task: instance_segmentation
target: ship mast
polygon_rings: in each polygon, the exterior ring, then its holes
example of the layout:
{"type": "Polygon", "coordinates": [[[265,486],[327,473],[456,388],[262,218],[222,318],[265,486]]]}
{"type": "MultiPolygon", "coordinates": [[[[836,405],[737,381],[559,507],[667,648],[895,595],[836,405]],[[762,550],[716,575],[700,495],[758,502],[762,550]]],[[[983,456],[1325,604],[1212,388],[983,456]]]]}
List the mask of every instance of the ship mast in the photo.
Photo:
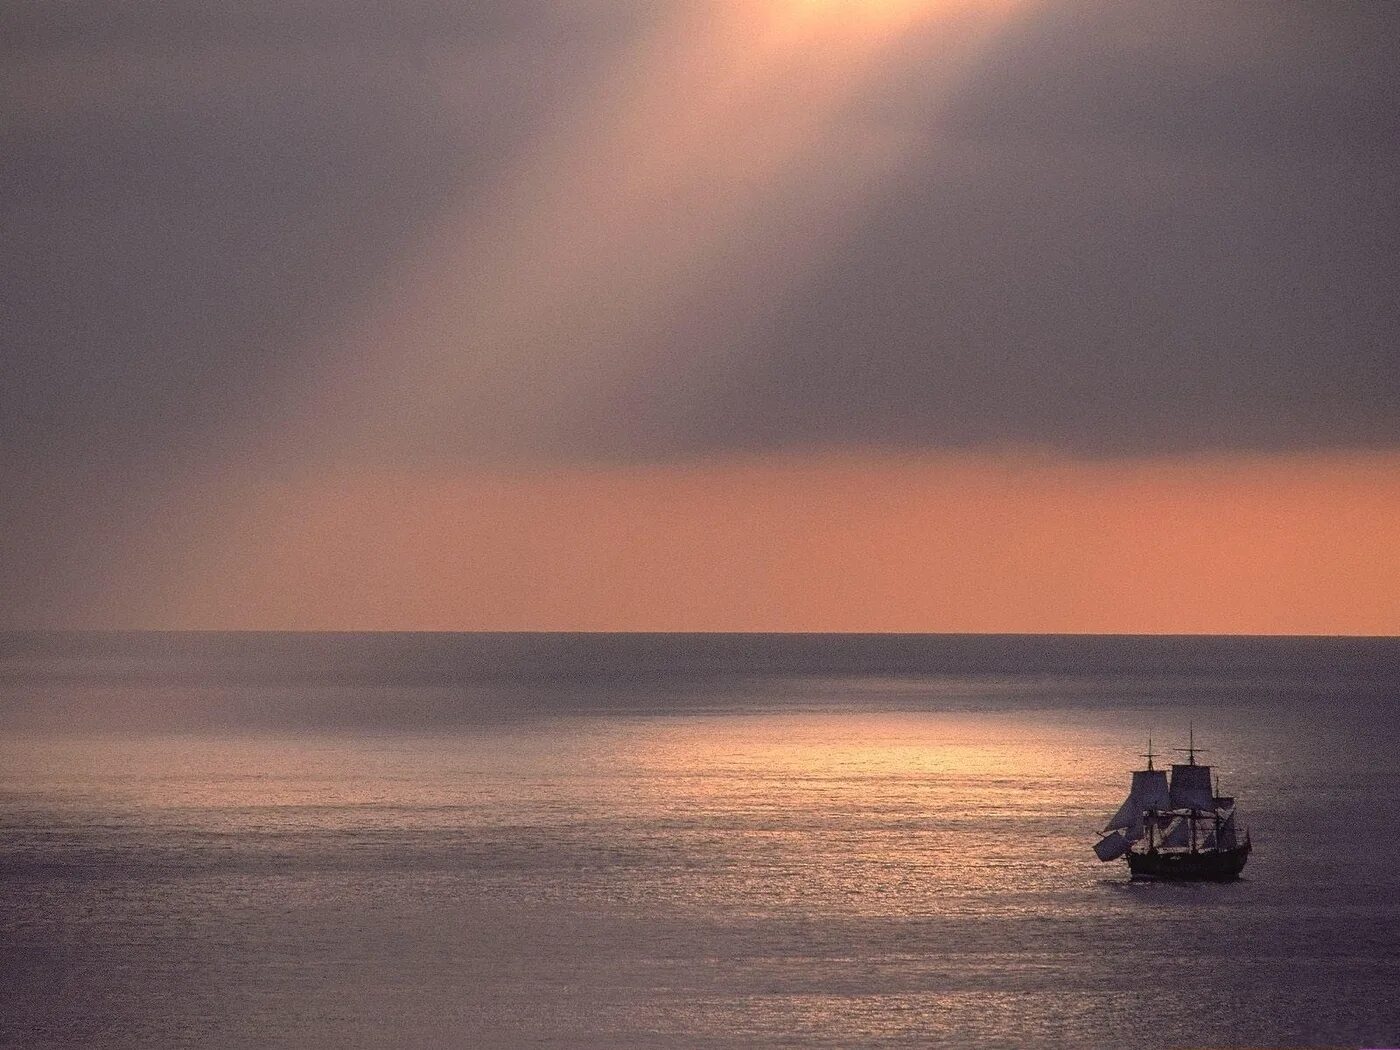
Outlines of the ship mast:
{"type": "Polygon", "coordinates": [[[1221,823],[1219,801],[1221,797],[1220,788],[1220,778],[1218,772],[1215,776],[1214,804],[1213,809],[1214,829],[1213,840],[1216,850],[1221,850],[1221,823]]]}
{"type": "MultiPolygon", "coordinates": [[[[1149,819],[1144,822],[1147,839],[1147,852],[1154,852],[1156,848],[1153,829],[1156,817],[1156,809],[1148,810],[1149,819]]],[[[1149,732],[1146,754],[1141,756],[1147,758],[1147,771],[1154,771],[1154,754],[1151,735],[1149,732]]]]}
{"type": "MultiPolygon", "coordinates": [[[[1190,840],[1190,849],[1193,854],[1198,851],[1197,842],[1197,830],[1196,811],[1194,807],[1189,811],[1190,840]]],[[[1188,764],[1195,766],[1194,729],[1194,724],[1190,721],[1189,726],[1188,751],[1188,764]]]]}
{"type": "MultiPolygon", "coordinates": [[[[1199,812],[1197,807],[1190,806],[1187,819],[1190,831],[1190,849],[1193,854],[1198,852],[1197,825],[1199,812]]],[[[1205,749],[1197,749],[1194,744],[1194,720],[1188,723],[1189,728],[1188,749],[1175,748],[1174,751],[1187,753],[1187,765],[1196,766],[1196,754],[1198,750],[1205,751],[1205,749]]]]}

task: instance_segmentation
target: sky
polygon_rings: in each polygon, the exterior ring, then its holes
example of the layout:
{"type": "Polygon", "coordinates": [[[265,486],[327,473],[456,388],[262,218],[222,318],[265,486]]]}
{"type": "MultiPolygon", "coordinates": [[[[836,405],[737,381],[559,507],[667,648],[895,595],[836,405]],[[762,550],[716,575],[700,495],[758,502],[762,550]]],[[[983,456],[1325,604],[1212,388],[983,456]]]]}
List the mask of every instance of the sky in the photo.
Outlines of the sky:
{"type": "Polygon", "coordinates": [[[1400,4],[1079,3],[1038,0],[452,0],[263,0],[142,5],[78,0],[0,9],[0,287],[0,438],[1,622],[14,627],[527,630],[818,630],[1393,634],[1400,630],[1400,199],[1400,4]]]}

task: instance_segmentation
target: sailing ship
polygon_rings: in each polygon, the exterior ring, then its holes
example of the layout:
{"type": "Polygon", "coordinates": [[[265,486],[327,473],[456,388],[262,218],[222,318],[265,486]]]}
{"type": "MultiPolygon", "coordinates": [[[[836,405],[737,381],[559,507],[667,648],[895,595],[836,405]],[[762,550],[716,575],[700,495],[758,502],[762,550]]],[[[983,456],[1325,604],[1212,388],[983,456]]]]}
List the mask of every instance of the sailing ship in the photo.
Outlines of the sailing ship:
{"type": "Polygon", "coordinates": [[[1220,795],[1218,777],[1213,783],[1211,766],[1196,763],[1197,752],[1192,726],[1188,748],[1173,749],[1186,754],[1186,762],[1172,764],[1170,771],[1156,769],[1150,737],[1148,743],[1147,768],[1133,772],[1129,795],[1104,828],[1094,850],[1101,861],[1108,862],[1126,856],[1132,879],[1159,879],[1193,881],[1232,881],[1238,878],[1252,849],[1248,829],[1241,831],[1234,797],[1220,795]]]}

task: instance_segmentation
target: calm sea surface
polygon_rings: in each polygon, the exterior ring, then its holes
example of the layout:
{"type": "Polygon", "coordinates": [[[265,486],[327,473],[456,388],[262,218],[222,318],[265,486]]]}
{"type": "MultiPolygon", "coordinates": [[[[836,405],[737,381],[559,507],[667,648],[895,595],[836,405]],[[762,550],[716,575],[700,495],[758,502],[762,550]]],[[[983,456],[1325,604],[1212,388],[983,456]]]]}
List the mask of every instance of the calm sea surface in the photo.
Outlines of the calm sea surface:
{"type": "Polygon", "coordinates": [[[5,635],[0,645],[0,1045],[21,1047],[704,1047],[752,1046],[1067,1047],[1273,1045],[1400,1046],[1400,641],[855,636],[5,635]],[[1120,802],[1149,730],[1161,747],[1183,744],[1190,719],[1255,835],[1245,881],[1226,886],[1129,884],[1121,862],[1101,866],[1090,851],[1094,830],[1120,802]]]}

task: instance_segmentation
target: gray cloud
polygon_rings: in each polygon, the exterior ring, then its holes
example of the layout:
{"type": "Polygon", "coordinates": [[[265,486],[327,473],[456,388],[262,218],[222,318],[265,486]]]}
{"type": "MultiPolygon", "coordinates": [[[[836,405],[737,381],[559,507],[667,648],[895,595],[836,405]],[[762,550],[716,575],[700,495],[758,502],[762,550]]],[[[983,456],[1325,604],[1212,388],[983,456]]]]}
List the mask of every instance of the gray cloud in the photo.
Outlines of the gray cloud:
{"type": "Polygon", "coordinates": [[[6,246],[0,273],[9,306],[0,322],[8,381],[0,392],[3,443],[68,456],[150,451],[225,416],[258,417],[257,397],[286,375],[301,334],[363,293],[449,198],[489,179],[554,102],[598,61],[599,40],[580,40],[554,51],[567,24],[517,4],[511,25],[494,5],[407,4],[383,15],[377,5],[291,3],[244,7],[192,3],[162,6],[85,4],[11,6],[1,32],[17,42],[7,66],[16,89],[0,149],[6,246]]]}
{"type": "Polygon", "coordinates": [[[274,3],[230,6],[195,1],[163,5],[89,3],[8,5],[0,15],[0,38],[6,41],[0,73],[0,221],[5,233],[0,268],[5,307],[0,314],[0,464],[8,495],[0,512],[0,584],[12,609],[31,609],[51,597],[61,605],[96,581],[129,534],[157,527],[177,489],[200,475],[224,447],[249,448],[282,422],[311,364],[296,355],[308,332],[338,317],[374,284],[448,200],[492,179],[560,99],[591,79],[609,49],[625,41],[617,5],[583,5],[554,15],[546,4],[371,3],[274,3]]]}
{"type": "Polygon", "coordinates": [[[909,447],[1031,444],[1093,455],[1396,446],[1400,433],[1400,88],[1391,67],[1400,39],[1400,9],[1392,5],[1292,6],[1048,7],[1001,42],[949,107],[920,94],[917,56],[848,118],[908,137],[913,164],[822,270],[717,352],[702,330],[686,333],[678,371],[641,377],[624,412],[614,405],[579,426],[624,449],[637,438],[608,420],[642,418],[648,447],[684,451],[853,443],[909,447]]]}

